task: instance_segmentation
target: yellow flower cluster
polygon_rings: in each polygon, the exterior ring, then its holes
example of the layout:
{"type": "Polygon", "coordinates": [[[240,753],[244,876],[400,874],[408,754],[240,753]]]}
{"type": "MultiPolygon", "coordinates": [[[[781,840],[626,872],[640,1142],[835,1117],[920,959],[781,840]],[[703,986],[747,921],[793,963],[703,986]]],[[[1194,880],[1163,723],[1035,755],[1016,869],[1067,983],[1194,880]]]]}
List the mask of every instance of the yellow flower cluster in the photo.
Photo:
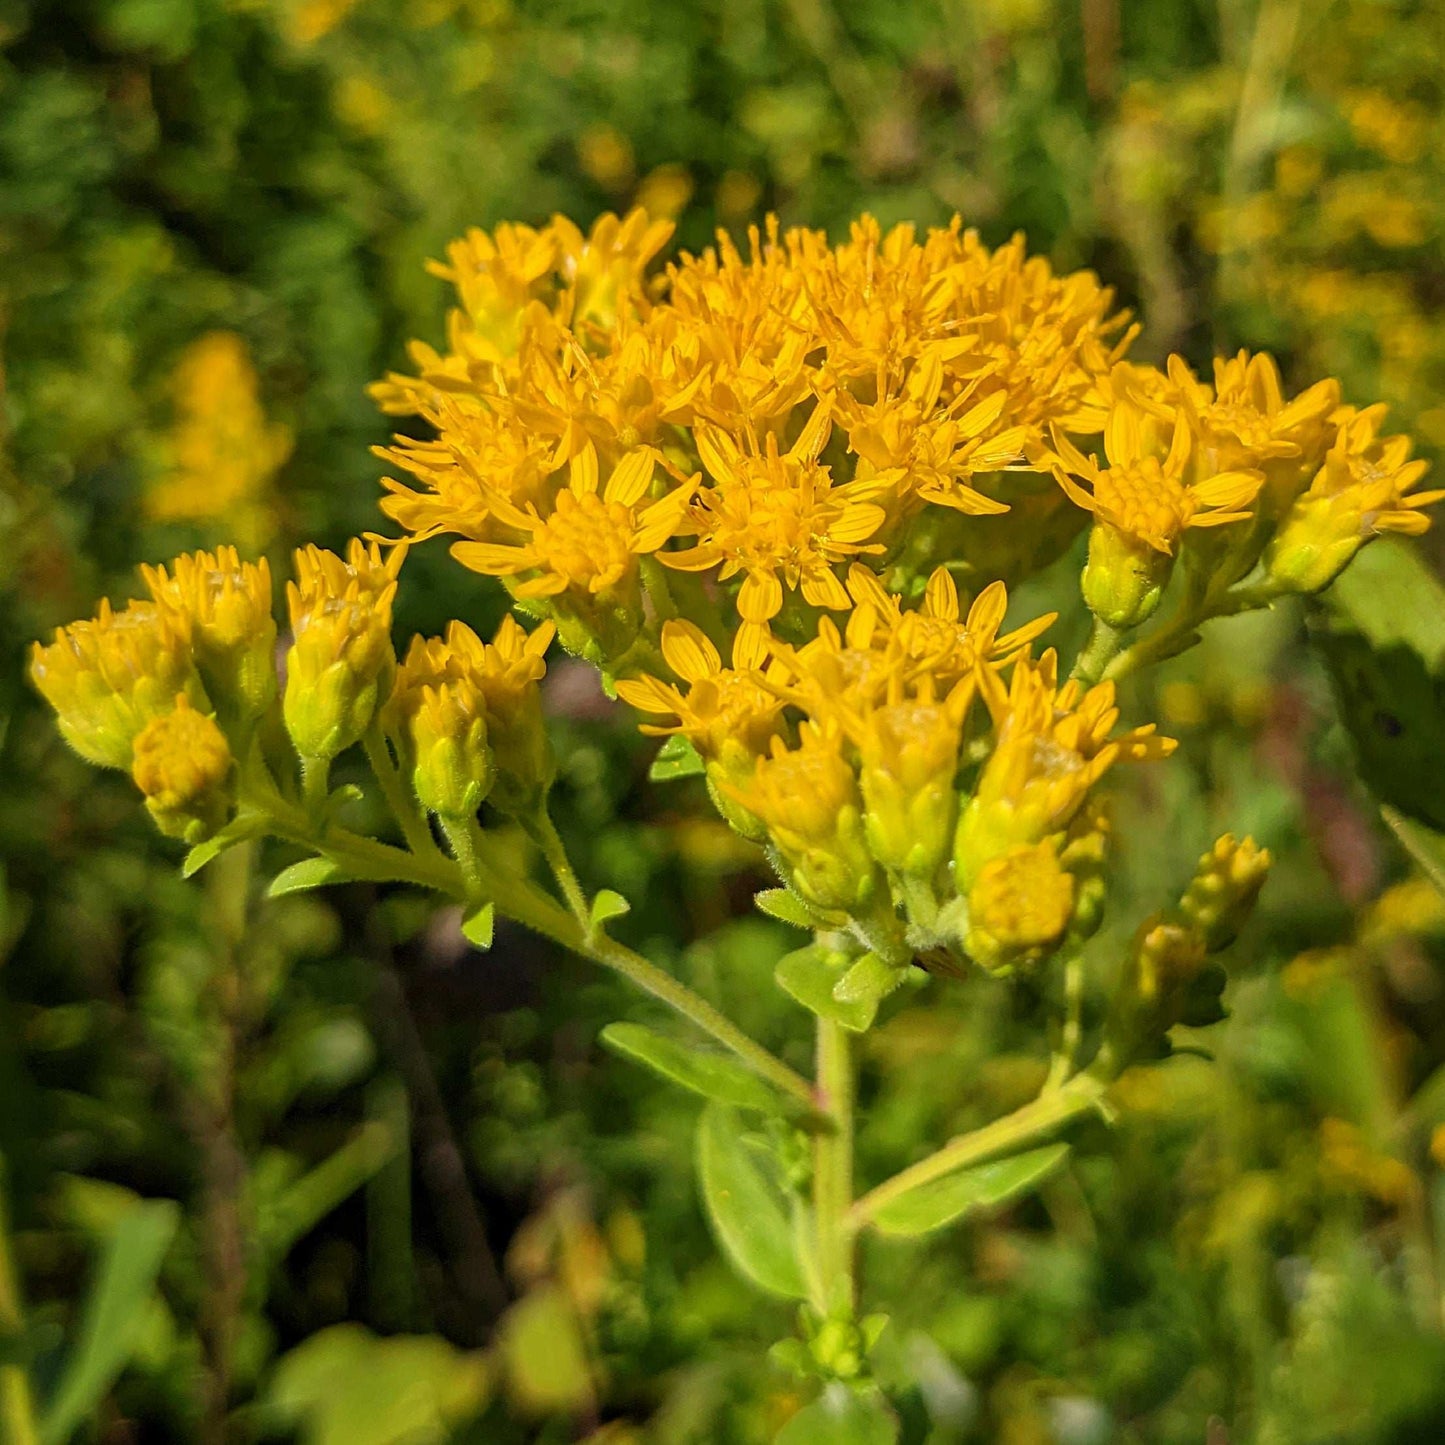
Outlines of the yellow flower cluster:
{"type": "Polygon", "coordinates": [[[981,584],[1037,571],[1092,522],[1084,597],[1111,628],[1136,627],[1156,609],[1180,555],[1230,585],[1258,566],[1277,527],[1268,580],[1274,592],[1324,586],[1361,543],[1379,531],[1418,529],[1434,493],[1409,493],[1419,471],[1402,440],[1377,441],[1379,413],[1344,409],[1334,381],[1287,400],[1272,360],[1245,354],[1218,362],[1210,385],[1174,356],[1163,371],[1121,360],[1134,332],[1090,272],[1060,277],[1016,240],[991,251],[957,221],[920,239],[911,225],[885,232],[868,216],[836,247],[814,230],[753,229],[746,253],[728,239],[646,276],[671,228],[640,213],[603,217],[586,237],[569,222],[470,233],[438,269],[458,290],[445,353],[414,345],[415,377],[391,376],[375,390],[386,410],[421,415],[436,433],[383,451],[414,483],[387,479],[383,509],[415,538],[452,532],[463,565],[502,578],[524,609],[555,621],[563,642],[617,679],[655,666],[659,618],[709,616],[741,666],[763,665],[773,636],[800,643],[824,614],[851,606],[843,571],[862,561],[896,592],[916,594],[939,561],[981,584]],[[1204,529],[1225,529],[1224,542],[1197,538],[1204,529]]]}
{"type": "MultiPolygon", "coordinates": [[[[196,844],[220,831],[251,784],[259,811],[295,791],[294,781],[269,777],[276,758],[272,742],[283,726],[302,764],[305,803],[323,802],[327,767],[337,755],[359,742],[388,737],[422,807],[452,821],[474,815],[484,798],[517,813],[540,805],[553,770],[537,691],[553,629],[546,624],[529,635],[509,615],[491,644],[454,622],[445,639],[416,640],[398,669],[391,639],[392,605],[406,549],[352,540],[344,557],[311,545],[295,553],[295,579],[287,584],[291,634],[280,666],[285,688],[278,687],[272,583],[268,564],[243,562],[233,547],[177,557],[170,565],[141,568],[151,596],[117,611],[103,601],[96,617],[58,629],[50,645],[34,644],[30,670],[33,681],[57,712],[61,733],[89,762],[130,771],[161,831],[196,844]]],[[[371,760],[387,770],[394,765],[383,747],[371,760]]]]}

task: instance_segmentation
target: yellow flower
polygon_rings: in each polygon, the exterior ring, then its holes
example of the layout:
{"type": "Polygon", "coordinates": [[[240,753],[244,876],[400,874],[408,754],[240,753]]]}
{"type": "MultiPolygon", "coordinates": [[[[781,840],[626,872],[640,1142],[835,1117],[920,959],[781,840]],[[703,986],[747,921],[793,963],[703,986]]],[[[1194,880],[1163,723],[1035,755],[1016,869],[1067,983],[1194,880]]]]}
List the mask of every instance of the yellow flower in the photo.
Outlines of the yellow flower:
{"type": "Polygon", "coordinates": [[[1416,536],[1428,530],[1430,520],[1420,509],[1445,499],[1445,490],[1411,491],[1428,469],[1427,461],[1410,459],[1412,445],[1408,437],[1378,438],[1386,407],[1379,405],[1360,411],[1346,409],[1337,417],[1338,434],[1318,473],[1285,516],[1266,552],[1265,563],[1270,582],[1283,591],[1315,592],[1330,584],[1369,539],[1388,532],[1416,536]]]}
{"type": "Polygon", "coordinates": [[[395,665],[390,632],[397,575],[406,552],[405,543],[392,548],[384,562],[379,544],[351,540],[346,559],[312,545],[296,552],[296,578],[287,588],[293,642],[286,659],[286,686],[282,709],[289,734],[302,759],[330,760],[360,739],[390,688],[395,665]]]}
{"type": "Polygon", "coordinates": [[[1075,881],[1061,865],[1054,841],[1046,840],[1033,845],[1019,844],[984,864],[968,893],[968,930],[964,946],[972,958],[990,972],[997,973],[1036,963],[1055,949],[1062,940],[1074,911],[1075,881]]]}
{"type": "Polygon", "coordinates": [[[996,741],[960,822],[955,845],[955,860],[960,888],[970,887],[990,860],[1021,844],[1033,845],[1067,828],[1096,784],[1116,761],[1162,758],[1174,750],[1174,740],[1156,736],[1152,723],[1111,737],[1119,716],[1112,683],[1102,683],[1084,691],[1076,681],[1057,684],[1057,656],[1050,650],[1036,661],[1024,656],[1015,661],[1009,692],[995,707],[996,741]]]}
{"type": "Polygon", "coordinates": [[[234,762],[225,736],[212,717],[192,707],[185,692],[175,696],[173,710],[154,717],[135,738],[131,775],[145,797],[147,808],[162,833],[194,844],[205,841],[221,828],[233,804],[229,784],[234,762]]]}
{"type": "Polygon", "coordinates": [[[646,302],[642,282],[644,271],[673,234],[674,226],[670,220],[651,220],[645,210],[638,207],[621,220],[611,212],[600,217],[585,238],[574,224],[562,216],[554,216],[551,226],[559,241],[561,275],[568,290],[566,320],[579,329],[611,330],[620,319],[635,313],[646,302]]]}
{"type": "Polygon", "coordinates": [[[1177,544],[1187,529],[1223,525],[1249,518],[1249,506],[1265,480],[1258,470],[1226,471],[1198,480],[1188,479],[1194,436],[1184,410],[1176,413],[1167,453],[1161,458],[1149,446],[1148,414],[1131,399],[1118,399],[1111,409],[1105,434],[1106,468],[1081,453],[1060,431],[1054,431],[1055,475],[1069,498],[1095,515],[1088,563],[1081,578],[1085,600],[1094,614],[1116,629],[1137,626],[1155,610],[1168,581],[1177,544]],[[1087,491],[1074,480],[1075,475],[1089,483],[1087,491]]]}
{"type": "Polygon", "coordinates": [[[249,719],[262,715],[276,693],[275,649],[277,630],[272,610],[273,596],[269,565],[265,558],[256,563],[242,562],[236,548],[223,545],[214,553],[201,552],[180,556],[167,566],[143,566],[140,570],[155,603],[187,619],[195,657],[213,700],[249,719]]]}
{"type": "Polygon", "coordinates": [[[793,884],[804,897],[821,908],[853,914],[862,913],[873,898],[878,883],[877,868],[869,850],[862,823],[862,803],[853,769],[842,755],[842,737],[835,732],[806,722],[800,730],[799,745],[791,750],[780,736],[772,738],[769,755],[758,759],[750,778],[723,785],[724,791],[748,813],[761,821],[784,863],[793,884]]]}
{"type": "MultiPolygon", "coordinates": [[[[901,393],[881,395],[874,403],[864,404],[844,390],[833,398],[834,413],[848,433],[848,446],[861,458],[859,476],[886,480],[905,500],[910,494],[973,516],[1008,512],[1008,506],[967,485],[967,478],[1019,461],[1030,435],[1026,428],[999,425],[1008,396],[1000,390],[975,403],[965,389],[950,404],[939,405],[945,371],[936,351],[921,359],[910,373],[901,393]]],[[[901,509],[889,519],[896,524],[904,515],[901,509]]]]}
{"type": "Polygon", "coordinates": [[[735,656],[746,665],[758,662],[765,654],[770,622],[783,606],[784,587],[801,590],[805,600],[815,606],[840,610],[848,605],[848,592],[832,570],[834,563],[881,547],[864,545],[885,520],[885,510],[869,499],[880,490],[876,483],[833,485],[829,469],[817,460],[831,430],[831,420],[820,404],[792,448],[781,454],[776,437],[770,432],[762,449],[745,452],[731,436],[713,429],[699,429],[696,438],[703,463],[717,484],[700,492],[677,533],[697,535],[698,544],[684,550],[659,553],[659,561],[679,570],[704,571],[720,565],[719,579],[746,574],[736,603],[742,619],[735,656]]]}
{"type": "Polygon", "coordinates": [[[288,427],[268,423],[260,400],[258,379],[244,340],[233,332],[217,331],[199,337],[183,352],[172,381],[177,422],[168,439],[169,471],[147,492],[146,505],[150,516],[161,521],[223,522],[251,548],[262,548],[269,542],[275,530],[278,506],[271,483],[292,452],[293,438],[288,427]]]}
{"type": "Polygon", "coordinates": [[[102,600],[95,620],[79,621],[57,630],[51,645],[33,644],[29,676],[55,711],[61,733],[82,757],[97,765],[129,769],[134,739],[150,721],[172,710],[180,693],[198,709],[209,711],[210,704],[192,658],[190,621],[186,615],[139,600],[117,612],[102,600]]]}
{"type": "Polygon", "coordinates": [[[784,705],[776,693],[763,685],[761,674],[750,668],[724,668],[716,647],[693,622],[672,618],[663,625],[661,639],[662,656],[675,674],[687,685],[687,692],[651,676],[618,681],[617,694],[636,710],[652,717],[677,717],[675,725],[643,723],[640,729],[644,734],[657,736],[677,734],[688,738],[706,762],[723,761],[739,750],[750,759],[763,753],[777,729],[777,719],[784,705]]]}
{"type": "Polygon", "coordinates": [[[658,502],[641,507],[652,481],[658,455],[649,447],[628,454],[614,468],[600,492],[597,450],[590,443],[570,462],[568,486],[557,495],[553,511],[543,517],[534,506],[523,510],[498,495],[491,498],[490,511],[497,520],[528,538],[515,544],[471,542],[454,543],[451,554],[471,570],[508,579],[533,574],[511,584],[512,594],[521,599],[553,597],[565,592],[586,596],[623,591],[636,577],[638,554],[655,552],[680,525],[691,487],[683,485],[658,502]]]}

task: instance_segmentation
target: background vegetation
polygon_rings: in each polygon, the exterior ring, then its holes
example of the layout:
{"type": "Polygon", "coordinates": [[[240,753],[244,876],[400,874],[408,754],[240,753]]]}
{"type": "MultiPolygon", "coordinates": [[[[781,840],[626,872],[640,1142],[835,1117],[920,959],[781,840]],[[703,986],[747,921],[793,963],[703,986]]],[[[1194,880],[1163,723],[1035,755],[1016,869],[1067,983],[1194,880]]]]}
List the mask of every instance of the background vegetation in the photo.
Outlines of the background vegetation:
{"type": "MultiPolygon", "coordinates": [[[[1338,373],[1350,401],[1386,400],[1429,455],[1445,446],[1445,6],[1438,0],[692,0],[0,0],[0,660],[0,1144],[23,1319],[0,1276],[0,1369],[22,1349],[46,1385],[46,1442],[299,1439],[336,1445],[450,1440],[740,1445],[769,1438],[799,1399],[762,1353],[788,1326],[717,1261],[691,1186],[690,1106],[597,1048],[603,1021],[647,1012],[619,986],[516,932],[483,957],[402,893],[254,900],[240,849],[192,886],[116,775],[97,775],[67,753],[21,676],[28,640],[131,586],[133,563],[232,538],[273,554],[373,526],[384,424],[363,392],[416,335],[437,335],[445,296],[423,264],[466,226],[641,205],[677,217],[683,246],[776,212],[838,231],[860,210],[936,224],[957,210],[992,243],[1019,229],[1063,266],[1094,265],[1149,321],[1145,359],[1265,346],[1297,385],[1338,373]]],[[[1031,1204],[921,1246],[877,1244],[864,1267],[902,1305],[885,1336],[885,1368],[906,1393],[909,1440],[1056,1445],[1438,1441],[1445,1432],[1445,992],[1445,902],[1380,820],[1379,799],[1428,866],[1445,818],[1445,591],[1381,545],[1309,617],[1286,609],[1221,630],[1140,697],[1182,741],[1188,764],[1120,800],[1121,917],[1140,916],[1222,827],[1251,830],[1279,856],[1210,1069],[1184,1056],[1139,1082],[1123,1124],[1031,1204]]],[[[547,683],[563,756],[558,801],[587,879],[636,900],[624,931],[784,1052],[807,1051],[801,1022],[769,985],[786,930],[749,912],[761,860],[703,814],[691,782],[648,783],[651,747],[578,666],[556,665],[547,683]]],[[[1001,994],[932,988],[869,1038],[863,1167],[1012,1105],[1035,1080],[1001,994]]],[[[458,616],[490,627],[498,594],[429,549],[413,560],[402,633],[458,616]]]]}

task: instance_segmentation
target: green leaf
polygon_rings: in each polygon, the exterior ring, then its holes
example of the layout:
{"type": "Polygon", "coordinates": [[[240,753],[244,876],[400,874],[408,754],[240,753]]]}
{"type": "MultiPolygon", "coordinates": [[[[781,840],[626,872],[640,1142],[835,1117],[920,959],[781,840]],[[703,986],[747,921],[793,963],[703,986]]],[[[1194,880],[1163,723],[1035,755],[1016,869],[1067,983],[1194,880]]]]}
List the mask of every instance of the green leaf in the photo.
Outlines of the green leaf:
{"type": "Polygon", "coordinates": [[[274,878],[267,891],[267,897],[279,898],[347,880],[347,875],[334,861],[320,856],[302,860],[288,867],[274,878]]]}
{"type": "Polygon", "coordinates": [[[711,1102],[698,1122],[697,1165],[703,1199],[712,1227],[725,1254],[741,1274],[764,1291],[787,1298],[805,1298],[807,1291],[795,1246],[792,1222],[793,1203],[776,1178],[770,1176],[763,1159],[745,1143],[742,1122],[732,1108],[711,1102]]]}
{"type": "Polygon", "coordinates": [[[765,914],[777,920],[798,928],[810,931],[817,925],[817,920],[804,903],[787,888],[775,888],[761,891],[754,896],[755,906],[765,914]]]}
{"type": "Polygon", "coordinates": [[[543,1284],[532,1289],[505,1314],[498,1331],[501,1361],[505,1367],[509,1396],[529,1414],[569,1414],[595,1408],[595,1393],[587,1349],[575,1307],[559,1285],[543,1284]]]}
{"type": "Polygon", "coordinates": [[[357,1324],[341,1324],[319,1331],[282,1358],[274,1373],[267,1405],[284,1423],[303,1424],[305,1445],[440,1445],[454,1437],[455,1428],[484,1410],[492,1390],[492,1365],[482,1351],[462,1351],[437,1336],[395,1336],[381,1339],[357,1324]]]}
{"type": "Polygon", "coordinates": [[[630,903],[618,893],[610,889],[601,889],[593,899],[590,912],[591,923],[594,929],[600,927],[612,919],[623,916],[630,911],[630,903]]]}
{"type": "Polygon", "coordinates": [[[655,756],[648,775],[651,781],[664,782],[705,773],[705,763],[690,741],[681,735],[675,734],[666,740],[655,756]]]}
{"type": "Polygon", "coordinates": [[[846,971],[834,985],[833,994],[835,1001],[847,1005],[864,1004],[876,1010],[879,1003],[902,985],[908,970],[891,965],[872,952],[864,955],[846,971]]]}
{"type": "Polygon", "coordinates": [[[183,878],[189,879],[217,857],[239,843],[258,835],[263,829],[263,821],[253,814],[243,813],[205,842],[198,844],[189,850],[182,863],[181,870],[183,878]]]}
{"type": "Polygon", "coordinates": [[[41,1416],[40,1435],[41,1445],[64,1445],[106,1394],[130,1358],[143,1332],[162,1260],[176,1229],[179,1211],[172,1201],[145,1201],[121,1216],[104,1250],[82,1307],[80,1322],[54,1390],[41,1416]]]}
{"type": "Polygon", "coordinates": [[[602,1042],[615,1051],[650,1068],[663,1077],[711,1100],[741,1108],[773,1113],[779,1112],[780,1099],[762,1080],[730,1056],[714,1050],[691,1046],[637,1024],[621,1022],[608,1025],[601,1032],[602,1042]]]}
{"type": "Polygon", "coordinates": [[[1326,661],[1364,780],[1384,803],[1437,829],[1445,830],[1445,587],[1412,547],[1379,540],[1364,549],[1312,611],[1312,634],[1326,661]]]}
{"type": "Polygon", "coordinates": [[[834,993],[844,974],[848,955],[817,945],[810,945],[783,956],[775,970],[775,981],[784,992],[815,1015],[833,1021],[854,1032],[864,1032],[870,1027],[877,1013],[878,1001],[874,999],[839,1000],[834,993]]]}
{"type": "Polygon", "coordinates": [[[898,1237],[915,1237],[955,1222],[976,1210],[1001,1206],[1029,1193],[1061,1166],[1069,1151],[1068,1143],[1055,1143],[1009,1158],[965,1169],[921,1185],[892,1200],[874,1215],[872,1222],[880,1233],[898,1237]]]}
{"type": "Polygon", "coordinates": [[[489,902],[464,915],[461,925],[461,930],[465,938],[476,948],[483,951],[489,950],[493,944],[495,924],[495,905],[489,902]]]}
{"type": "Polygon", "coordinates": [[[877,1390],[860,1394],[838,1380],[826,1385],[822,1395],[793,1416],[776,1436],[775,1445],[895,1445],[899,1438],[899,1422],[877,1390]]]}
{"type": "Polygon", "coordinates": [[[366,1123],[328,1157],[298,1177],[289,1177],[281,1181],[272,1198],[258,1200],[254,1227],[258,1248],[270,1265],[281,1262],[293,1246],[385,1166],[395,1155],[397,1142],[391,1130],[378,1120],[366,1123]]]}
{"type": "Polygon", "coordinates": [[[1445,894],[1445,835],[1407,817],[1387,804],[1380,808],[1383,818],[1424,874],[1440,893],[1445,894]]]}

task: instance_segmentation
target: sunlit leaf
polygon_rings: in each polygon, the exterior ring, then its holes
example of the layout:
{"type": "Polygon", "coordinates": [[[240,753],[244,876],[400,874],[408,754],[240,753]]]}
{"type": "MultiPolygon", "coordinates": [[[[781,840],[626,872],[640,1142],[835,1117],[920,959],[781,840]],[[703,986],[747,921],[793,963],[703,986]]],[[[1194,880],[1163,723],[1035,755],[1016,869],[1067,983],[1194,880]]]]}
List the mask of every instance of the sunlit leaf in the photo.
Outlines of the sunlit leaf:
{"type": "Polygon", "coordinates": [[[697,1137],[697,1164],[704,1204],[720,1245],[738,1271],[764,1291],[788,1298],[805,1298],[806,1288],[794,1241],[793,1203],[757,1153],[744,1142],[745,1129],[737,1113],[726,1105],[711,1103],[700,1118],[697,1137]]]}
{"type": "Polygon", "coordinates": [[[467,941],[480,950],[485,951],[490,949],[494,940],[495,924],[495,905],[489,902],[463,915],[461,930],[467,941]]]}
{"type": "Polygon", "coordinates": [[[793,1415],[776,1437],[776,1445],[895,1445],[899,1437],[899,1421],[876,1389],[861,1393],[838,1381],[826,1385],[822,1396],[793,1415]]]}
{"type": "Polygon", "coordinates": [[[347,875],[341,867],[329,858],[315,857],[302,860],[286,868],[274,878],[267,891],[269,897],[276,898],[307,891],[347,880],[347,875]]]}
{"type": "Polygon", "coordinates": [[[1070,1149],[1066,1143],[1056,1143],[1009,1158],[964,1169],[918,1186],[888,1203],[873,1216],[872,1223],[883,1234],[902,1237],[918,1236],[955,1222],[977,1210],[1002,1206],[1031,1192],[1062,1165],[1070,1149]]]}
{"type": "Polygon", "coordinates": [[[777,1113],[780,1099],[761,1079],[732,1057],[713,1049],[689,1045],[637,1024],[620,1022],[608,1025],[601,1032],[601,1040],[613,1050],[647,1066],[663,1077],[708,1099],[740,1108],[777,1113]]]}
{"type": "Polygon", "coordinates": [[[690,741],[681,735],[673,735],[666,740],[655,756],[648,774],[651,781],[664,782],[705,773],[705,763],[690,741]]]}
{"type": "Polygon", "coordinates": [[[818,945],[811,945],[783,956],[776,967],[775,978],[780,988],[797,1002],[819,1017],[831,1020],[854,1032],[866,1032],[877,1015],[878,998],[837,999],[834,991],[843,976],[842,962],[846,962],[846,956],[818,945]]]}

